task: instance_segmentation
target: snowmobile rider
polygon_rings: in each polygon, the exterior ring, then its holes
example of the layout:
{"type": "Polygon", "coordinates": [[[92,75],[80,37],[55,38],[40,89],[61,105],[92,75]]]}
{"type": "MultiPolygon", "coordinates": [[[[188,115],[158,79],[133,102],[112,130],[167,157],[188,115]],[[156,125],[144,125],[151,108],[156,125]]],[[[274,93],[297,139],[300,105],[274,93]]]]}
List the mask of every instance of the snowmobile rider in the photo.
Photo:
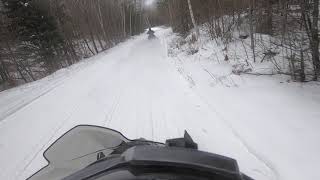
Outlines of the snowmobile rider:
{"type": "Polygon", "coordinates": [[[147,33],[149,35],[154,35],[155,32],[150,28],[149,29],[147,33]]]}
{"type": "Polygon", "coordinates": [[[152,39],[156,38],[155,34],[154,36],[155,33],[150,27],[147,33],[149,35],[148,38],[149,40],[152,39]]]}

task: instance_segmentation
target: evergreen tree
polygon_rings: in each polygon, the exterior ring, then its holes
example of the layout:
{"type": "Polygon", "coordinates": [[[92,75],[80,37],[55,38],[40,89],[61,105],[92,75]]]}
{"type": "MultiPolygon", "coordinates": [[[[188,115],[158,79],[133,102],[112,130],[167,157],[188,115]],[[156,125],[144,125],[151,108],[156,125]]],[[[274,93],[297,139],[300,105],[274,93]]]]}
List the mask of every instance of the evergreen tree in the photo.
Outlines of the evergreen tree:
{"type": "Polygon", "coordinates": [[[6,10],[6,14],[11,20],[10,28],[16,35],[19,41],[24,42],[19,47],[24,49],[26,51],[33,52],[32,55],[44,65],[50,73],[61,67],[60,66],[59,62],[59,50],[63,45],[63,39],[58,30],[54,18],[49,15],[44,7],[42,7],[34,1],[30,0],[2,0],[6,10]]]}

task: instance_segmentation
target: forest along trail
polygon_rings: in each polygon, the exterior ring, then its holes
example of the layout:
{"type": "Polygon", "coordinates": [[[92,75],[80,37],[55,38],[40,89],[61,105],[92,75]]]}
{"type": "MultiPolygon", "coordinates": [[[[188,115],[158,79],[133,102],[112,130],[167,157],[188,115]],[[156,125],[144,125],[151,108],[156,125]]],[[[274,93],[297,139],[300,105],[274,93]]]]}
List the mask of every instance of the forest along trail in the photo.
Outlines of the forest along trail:
{"type": "MultiPolygon", "coordinates": [[[[42,156],[43,151],[56,139],[66,131],[78,124],[88,124],[104,126],[118,130],[130,138],[138,138],[143,137],[151,140],[163,142],[165,139],[183,136],[183,131],[187,129],[202,150],[229,156],[238,159],[241,166],[241,170],[259,180],[273,180],[278,179],[277,174],[268,164],[248,151],[241,139],[236,136],[224,122],[220,115],[216,114],[200,97],[191,90],[188,83],[168,60],[164,36],[171,31],[167,29],[159,29],[155,32],[159,39],[151,41],[147,40],[146,35],[138,36],[100,55],[89,60],[94,62],[82,67],[69,78],[62,81],[60,85],[56,87],[49,92],[42,95],[42,89],[38,90],[40,97],[22,107],[17,107],[18,109],[4,119],[0,125],[0,179],[9,180],[14,179],[23,180],[46,164],[42,156]]],[[[36,87],[33,92],[37,92],[36,87]]]]}

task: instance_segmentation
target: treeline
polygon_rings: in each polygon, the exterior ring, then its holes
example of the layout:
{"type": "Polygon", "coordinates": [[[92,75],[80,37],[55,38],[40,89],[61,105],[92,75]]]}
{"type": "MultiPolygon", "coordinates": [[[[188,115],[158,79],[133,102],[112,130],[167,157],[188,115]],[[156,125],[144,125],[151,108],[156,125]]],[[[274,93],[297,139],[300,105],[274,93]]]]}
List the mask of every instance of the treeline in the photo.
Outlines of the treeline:
{"type": "Polygon", "coordinates": [[[54,72],[59,69],[69,66],[84,58],[94,55],[113,46],[129,37],[143,32],[146,25],[144,15],[143,0],[0,0],[0,85],[0,89],[12,87],[19,84],[36,80],[54,72]]]}
{"type": "Polygon", "coordinates": [[[271,58],[280,54],[279,50],[281,50],[282,60],[281,64],[287,64],[289,70],[283,70],[280,66],[278,60],[273,62],[279,73],[283,73],[291,75],[293,79],[298,81],[315,80],[319,80],[320,71],[319,48],[319,0],[159,0],[158,7],[162,10],[165,15],[168,24],[172,26],[174,31],[184,36],[186,35],[198,25],[205,28],[205,33],[218,42],[222,42],[226,46],[236,38],[244,39],[251,38],[249,52],[251,52],[253,61],[258,62],[257,57],[263,57],[267,56],[271,58]],[[192,20],[192,13],[196,23],[195,25],[192,20]],[[270,38],[266,41],[265,35],[270,38]]]}

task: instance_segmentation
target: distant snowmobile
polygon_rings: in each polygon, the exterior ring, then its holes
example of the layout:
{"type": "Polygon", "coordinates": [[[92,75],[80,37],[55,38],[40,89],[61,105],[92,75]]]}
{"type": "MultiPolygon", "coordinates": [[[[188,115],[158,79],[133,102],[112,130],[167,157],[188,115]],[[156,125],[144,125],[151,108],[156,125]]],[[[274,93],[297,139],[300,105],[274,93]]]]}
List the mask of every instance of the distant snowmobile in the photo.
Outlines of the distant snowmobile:
{"type": "Polygon", "coordinates": [[[147,33],[148,34],[148,38],[149,40],[156,39],[155,33],[150,27],[147,33]]]}
{"type": "Polygon", "coordinates": [[[205,180],[254,180],[240,172],[236,160],[222,156],[206,152],[198,151],[198,146],[186,131],[183,138],[167,140],[166,144],[149,141],[143,139],[135,140],[129,140],[117,131],[101,127],[93,126],[81,125],[72,129],[66,133],[51,145],[44,153],[44,157],[49,163],[48,165],[33,175],[28,180],[109,180],[205,180]]]}

